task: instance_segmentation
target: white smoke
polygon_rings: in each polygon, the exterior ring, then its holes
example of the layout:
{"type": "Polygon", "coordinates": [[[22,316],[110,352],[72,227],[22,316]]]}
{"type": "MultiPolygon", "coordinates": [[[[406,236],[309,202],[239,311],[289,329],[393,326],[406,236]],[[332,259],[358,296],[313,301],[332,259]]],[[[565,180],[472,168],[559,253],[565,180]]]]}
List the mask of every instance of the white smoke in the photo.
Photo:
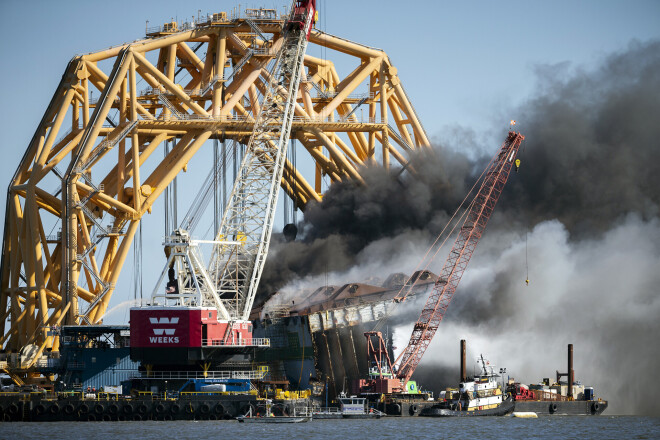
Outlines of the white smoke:
{"type": "MultiPolygon", "coordinates": [[[[558,75],[556,66],[538,66],[539,88],[529,101],[506,112],[522,116],[525,139],[521,153],[524,168],[512,175],[445,318],[417,374],[423,378],[422,370],[436,368],[435,382],[444,381],[448,367],[458,369],[458,340],[466,338],[472,359],[482,352],[521,381],[532,383],[566,370],[566,344],[574,343],[576,379],[596,387],[597,395],[611,401],[610,413],[660,414],[660,386],[654,376],[660,363],[659,334],[660,229],[658,217],[660,202],[659,96],[660,82],[660,41],[632,42],[626,50],[607,56],[597,68],[558,75]],[[526,251],[530,283],[527,287],[526,251]]],[[[438,145],[437,155],[412,156],[417,178],[400,180],[376,169],[366,174],[367,185],[334,184],[324,196],[324,203],[307,207],[301,239],[280,249],[263,279],[270,279],[263,291],[271,293],[296,280],[333,271],[347,283],[397,272],[411,273],[427,247],[464,196],[487,160],[462,151],[491,151],[475,148],[472,136],[467,136],[467,146],[450,138],[447,146],[438,145]]],[[[399,327],[395,344],[402,350],[423,304],[421,296],[400,306],[398,314],[389,323],[399,327]]],[[[430,270],[438,274],[444,258],[440,258],[430,270]]],[[[456,382],[431,385],[453,386],[456,382]]]]}
{"type": "MultiPolygon", "coordinates": [[[[398,236],[379,239],[367,245],[356,257],[358,263],[345,271],[334,271],[295,278],[268,299],[264,306],[262,315],[270,308],[277,306],[294,306],[296,302],[302,301],[319,288],[325,286],[342,286],[348,283],[364,283],[376,286],[381,286],[389,275],[395,273],[403,273],[409,276],[417,270],[423,269],[419,264],[428,248],[429,242],[429,237],[427,233],[420,231],[412,231],[398,236]]],[[[277,258],[276,251],[270,258],[277,258]]]]}
{"type": "MultiPolygon", "coordinates": [[[[630,214],[609,231],[598,238],[569,241],[566,228],[558,220],[539,223],[527,237],[530,285],[525,285],[525,234],[516,236],[507,244],[501,239],[512,234],[486,233],[458,289],[454,300],[422,362],[425,367],[454,368],[458,375],[460,338],[468,340],[468,364],[482,353],[498,366],[506,367],[509,375],[524,383],[537,383],[544,377],[554,378],[556,370],[566,372],[567,343],[573,343],[576,380],[595,387],[597,397],[610,401],[610,414],[657,414],[660,406],[656,398],[660,388],[655,378],[660,351],[657,338],[660,334],[660,297],[657,292],[660,281],[660,223],[659,219],[645,220],[630,214]]],[[[412,324],[398,327],[393,344],[401,349],[406,345],[412,328],[412,324]]],[[[439,389],[456,384],[441,384],[439,389]]]]}

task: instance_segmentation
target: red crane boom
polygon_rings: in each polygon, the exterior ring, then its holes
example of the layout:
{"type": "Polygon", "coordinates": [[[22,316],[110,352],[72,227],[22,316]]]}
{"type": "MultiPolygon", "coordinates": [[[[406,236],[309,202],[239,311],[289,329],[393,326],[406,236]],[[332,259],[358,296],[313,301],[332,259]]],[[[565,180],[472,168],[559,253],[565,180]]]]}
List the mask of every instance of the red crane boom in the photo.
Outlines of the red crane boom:
{"type": "Polygon", "coordinates": [[[511,131],[487,170],[480,188],[469,207],[469,211],[435,285],[429,296],[418,320],[415,324],[409,343],[395,363],[399,367],[396,375],[404,388],[420,362],[449,306],[457,287],[498,200],[503,188],[507,181],[521,143],[525,139],[522,134],[511,131]]]}

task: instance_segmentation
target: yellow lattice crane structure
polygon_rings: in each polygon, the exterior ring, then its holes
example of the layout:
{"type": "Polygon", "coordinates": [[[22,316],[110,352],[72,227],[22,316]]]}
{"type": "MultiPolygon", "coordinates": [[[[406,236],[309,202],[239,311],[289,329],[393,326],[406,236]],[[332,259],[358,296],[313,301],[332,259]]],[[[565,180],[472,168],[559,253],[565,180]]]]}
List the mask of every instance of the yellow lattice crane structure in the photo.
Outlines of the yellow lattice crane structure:
{"type": "MultiPolygon", "coordinates": [[[[0,309],[0,342],[14,371],[30,372],[45,351],[59,351],[59,339],[53,328],[62,325],[84,325],[101,323],[142,217],[153,209],[154,203],[194,156],[216,139],[228,139],[244,144],[248,142],[269,76],[268,66],[281,48],[283,19],[275,10],[255,9],[236,15],[214,13],[190,23],[170,23],[148,30],[145,39],[72,58],[8,187],[2,258],[0,309]],[[51,237],[45,225],[59,225],[61,232],[51,237]]],[[[291,135],[316,163],[311,177],[287,160],[280,186],[301,210],[310,202],[321,202],[323,175],[335,182],[350,179],[363,182],[362,174],[368,166],[407,166],[407,152],[428,147],[430,142],[386,52],[313,29],[308,44],[326,48],[328,59],[305,55],[303,77],[297,95],[291,135]],[[336,53],[353,61],[354,69],[342,78],[329,58],[336,53]]]]}

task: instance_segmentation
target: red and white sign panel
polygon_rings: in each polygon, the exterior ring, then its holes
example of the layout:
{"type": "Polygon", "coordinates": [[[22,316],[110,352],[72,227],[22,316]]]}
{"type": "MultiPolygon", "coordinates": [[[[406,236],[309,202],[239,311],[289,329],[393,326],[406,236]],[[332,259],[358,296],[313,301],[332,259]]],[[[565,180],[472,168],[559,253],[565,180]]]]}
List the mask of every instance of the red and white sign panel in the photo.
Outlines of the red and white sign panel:
{"type": "Polygon", "coordinates": [[[136,347],[201,347],[201,310],[187,309],[145,308],[139,309],[131,309],[130,317],[131,337],[131,346],[136,347]]]}

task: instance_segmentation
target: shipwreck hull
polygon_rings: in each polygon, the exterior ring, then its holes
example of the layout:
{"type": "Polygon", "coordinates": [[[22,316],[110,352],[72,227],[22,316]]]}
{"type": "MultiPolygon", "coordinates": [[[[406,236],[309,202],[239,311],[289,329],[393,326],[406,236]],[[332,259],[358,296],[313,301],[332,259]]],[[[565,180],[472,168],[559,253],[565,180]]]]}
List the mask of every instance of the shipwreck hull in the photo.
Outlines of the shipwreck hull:
{"type": "MultiPolygon", "coordinates": [[[[368,376],[367,345],[364,333],[372,330],[378,321],[391,314],[396,306],[394,299],[406,283],[410,283],[412,295],[423,294],[436,282],[438,276],[428,271],[418,271],[411,277],[401,274],[393,274],[380,286],[358,283],[346,284],[342,286],[325,286],[299,295],[290,305],[266,303],[254,308],[251,317],[254,328],[253,334],[255,338],[270,338],[271,347],[262,353],[257,353],[256,361],[268,364],[271,379],[288,380],[292,388],[313,389],[313,395],[325,397],[327,391],[328,399],[334,399],[340,392],[349,390],[352,381],[368,376]]],[[[389,338],[391,347],[391,336],[385,332],[385,339],[389,338]]]]}

